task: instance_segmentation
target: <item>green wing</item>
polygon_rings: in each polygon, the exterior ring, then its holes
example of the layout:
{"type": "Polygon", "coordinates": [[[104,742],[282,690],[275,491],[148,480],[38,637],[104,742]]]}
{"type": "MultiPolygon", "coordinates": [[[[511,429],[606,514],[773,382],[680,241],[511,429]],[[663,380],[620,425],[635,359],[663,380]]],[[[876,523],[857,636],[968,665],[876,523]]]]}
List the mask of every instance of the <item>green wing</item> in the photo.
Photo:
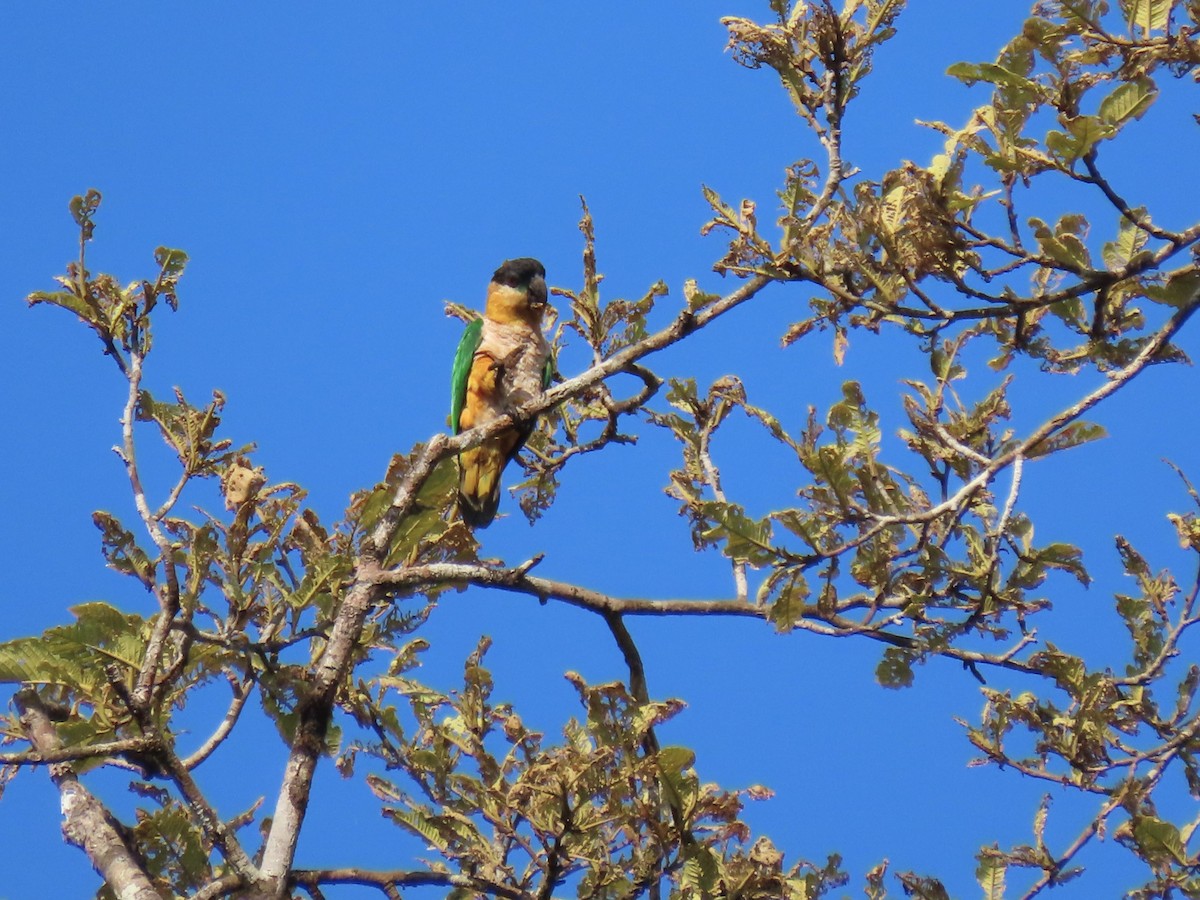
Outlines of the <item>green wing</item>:
{"type": "Polygon", "coordinates": [[[482,340],[483,319],[475,319],[466,327],[457,349],[452,370],[450,426],[453,434],[459,434],[459,421],[466,399],[468,379],[474,355],[482,340]]]}
{"type": "Polygon", "coordinates": [[[556,361],[554,349],[555,348],[551,347],[543,368],[542,385],[543,390],[548,390],[552,382],[556,368],[556,361]]]}

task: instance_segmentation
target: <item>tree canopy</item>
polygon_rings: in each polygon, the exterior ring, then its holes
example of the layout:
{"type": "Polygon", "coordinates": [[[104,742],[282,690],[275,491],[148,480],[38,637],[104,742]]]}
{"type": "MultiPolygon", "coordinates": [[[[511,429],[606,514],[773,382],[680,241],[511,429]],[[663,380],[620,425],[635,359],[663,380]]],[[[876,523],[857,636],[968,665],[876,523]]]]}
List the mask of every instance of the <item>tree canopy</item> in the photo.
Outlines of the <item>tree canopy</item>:
{"type": "MultiPolygon", "coordinates": [[[[580,210],[581,272],[551,273],[557,377],[545,395],[496,422],[457,434],[434,432],[393,457],[336,520],[313,507],[303,486],[265,467],[221,425],[231,398],[152,387],[164,318],[186,315],[188,252],[158,246],[152,266],[129,283],[103,271],[92,246],[105,211],[95,188],[70,200],[79,251],[53,289],[32,291],[28,303],[65,309],[97,338],[108,374],[123,384],[115,449],[132,499],[128,512],[94,512],[106,563],[145,593],[140,608],[98,599],[72,606],[51,629],[0,643],[0,676],[15,687],[5,726],[4,779],[49,777],[61,798],[64,837],[102,874],[101,898],[323,896],[347,884],[393,898],[423,887],[457,898],[818,898],[850,889],[870,896],[949,897],[944,873],[892,868],[882,847],[863,869],[754,827],[748,804],[771,797],[770,786],[715,783],[677,726],[689,697],[662,695],[636,624],[648,618],[719,632],[738,623],[777,634],[800,654],[816,642],[872,649],[879,685],[921,691],[922,667],[981,693],[982,708],[953,709],[979,766],[1046,789],[1018,841],[987,837],[969,866],[987,900],[1045,895],[1064,884],[1139,898],[1200,896],[1194,798],[1200,795],[1200,666],[1191,663],[1200,611],[1200,503],[1191,459],[1176,459],[1179,504],[1168,515],[1184,567],[1162,569],[1159,550],[1115,537],[1121,580],[1100,579],[1077,543],[1041,537],[1027,493],[1050,464],[1106,442],[1097,414],[1153,370],[1183,370],[1185,330],[1200,301],[1200,223],[1151,209],[1125,187],[1130,166],[1118,150],[1155,104],[1190,89],[1200,63],[1200,4],[1189,0],[1039,2],[991,62],[957,62],[947,75],[974,89],[978,104],[964,120],[925,122],[942,146],[932,158],[863,171],[849,124],[866,83],[886,75],[886,45],[905,24],[902,0],[770,1],[760,18],[723,18],[733,62],[777,80],[815,149],[786,168],[776,197],[735,198],[704,186],[718,279],[668,271],[632,299],[606,296],[597,228],[586,200],[580,210]],[[556,502],[602,453],[649,467],[655,440],[673,446],[673,460],[657,477],[678,514],[677,534],[707,562],[721,560],[722,584],[707,597],[617,596],[582,579],[547,574],[539,538],[556,502]],[[551,728],[532,724],[492,673],[484,634],[448,684],[425,674],[429,621],[467,589],[499,603],[529,598],[582,611],[622,673],[609,681],[566,672],[578,711],[551,728]],[[780,354],[828,353],[840,367],[876,346],[907,347],[899,397],[881,400],[847,377],[834,403],[809,404],[801,384],[760,400],[720,342],[744,310],[774,299],[787,305],[780,354]],[[530,520],[522,554],[498,560],[455,512],[456,455],[515,422],[536,419],[506,511],[530,520]],[[388,868],[310,864],[297,852],[320,781],[341,776],[369,789],[386,827],[415,838],[388,868]],[[251,773],[256,755],[277,757],[282,775],[253,786],[261,800],[233,811],[214,803],[210,759],[251,773]],[[1086,622],[1068,620],[1052,605],[1075,584],[1092,587],[1086,622]],[[728,469],[769,471],[770,499],[740,496],[728,469]],[[659,362],[697,344],[708,348],[693,372],[659,362]],[[1094,653],[1091,630],[1122,634],[1120,654],[1094,653]],[[1118,859],[1119,886],[1091,870],[1099,850],[1118,859]]],[[[712,669],[734,679],[770,679],[733,644],[712,669]]],[[[348,390],[377,391],[411,441],[397,398],[348,376],[348,390]]],[[[795,765],[860,778],[794,747],[795,765]]],[[[1188,159],[1165,151],[1153,160],[1168,180],[1188,159]]],[[[962,813],[986,834],[989,809],[965,803],[962,813]]],[[[876,777],[890,781],[885,728],[876,777]]],[[[592,542],[583,520],[556,524],[592,542]]],[[[457,297],[446,313],[470,319],[457,297]]],[[[738,735],[753,756],[754,730],[738,735]]]]}

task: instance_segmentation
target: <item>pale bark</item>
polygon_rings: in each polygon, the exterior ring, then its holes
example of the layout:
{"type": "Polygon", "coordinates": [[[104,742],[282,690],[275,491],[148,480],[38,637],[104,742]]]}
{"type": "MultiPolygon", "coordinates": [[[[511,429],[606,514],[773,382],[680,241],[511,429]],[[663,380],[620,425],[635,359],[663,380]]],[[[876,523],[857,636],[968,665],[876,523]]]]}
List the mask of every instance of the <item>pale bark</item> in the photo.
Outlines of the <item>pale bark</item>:
{"type": "MultiPolygon", "coordinates": [[[[49,766],[51,779],[59,789],[63,817],[62,832],[67,842],[85,852],[98,872],[120,900],[163,900],[163,896],[154,887],[141,862],[125,842],[118,822],[79,780],[69,763],[54,763],[49,766]]],[[[36,692],[30,687],[19,692],[15,698],[23,727],[34,749],[39,753],[54,754],[61,750],[61,742],[53,724],[36,692]]]]}

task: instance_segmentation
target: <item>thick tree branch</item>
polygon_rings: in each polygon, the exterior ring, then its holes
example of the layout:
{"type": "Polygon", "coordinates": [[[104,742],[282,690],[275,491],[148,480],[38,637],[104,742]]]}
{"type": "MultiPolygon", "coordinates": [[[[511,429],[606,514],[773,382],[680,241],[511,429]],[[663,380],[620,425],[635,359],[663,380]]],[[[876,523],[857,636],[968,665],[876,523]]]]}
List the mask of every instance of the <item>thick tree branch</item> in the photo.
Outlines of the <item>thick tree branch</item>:
{"type": "MultiPolygon", "coordinates": [[[[68,843],[83,850],[109,887],[120,900],[163,900],[163,896],[156,891],[141,862],[124,840],[120,825],[104,806],[82,784],[68,763],[57,762],[50,765],[50,778],[59,789],[63,819],[63,834],[68,843]]],[[[61,742],[53,724],[36,691],[27,687],[18,692],[14,698],[25,731],[36,752],[51,758],[62,750],[61,742]]]]}

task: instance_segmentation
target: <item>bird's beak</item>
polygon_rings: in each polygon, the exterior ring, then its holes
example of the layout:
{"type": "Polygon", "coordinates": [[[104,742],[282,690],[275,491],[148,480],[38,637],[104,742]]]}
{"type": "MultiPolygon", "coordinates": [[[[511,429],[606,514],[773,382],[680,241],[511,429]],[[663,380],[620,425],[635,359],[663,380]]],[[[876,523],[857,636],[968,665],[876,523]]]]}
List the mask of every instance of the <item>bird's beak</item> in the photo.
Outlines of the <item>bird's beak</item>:
{"type": "Polygon", "coordinates": [[[548,290],[543,276],[534,276],[530,282],[528,290],[531,305],[539,309],[546,305],[548,298],[548,290]]]}

